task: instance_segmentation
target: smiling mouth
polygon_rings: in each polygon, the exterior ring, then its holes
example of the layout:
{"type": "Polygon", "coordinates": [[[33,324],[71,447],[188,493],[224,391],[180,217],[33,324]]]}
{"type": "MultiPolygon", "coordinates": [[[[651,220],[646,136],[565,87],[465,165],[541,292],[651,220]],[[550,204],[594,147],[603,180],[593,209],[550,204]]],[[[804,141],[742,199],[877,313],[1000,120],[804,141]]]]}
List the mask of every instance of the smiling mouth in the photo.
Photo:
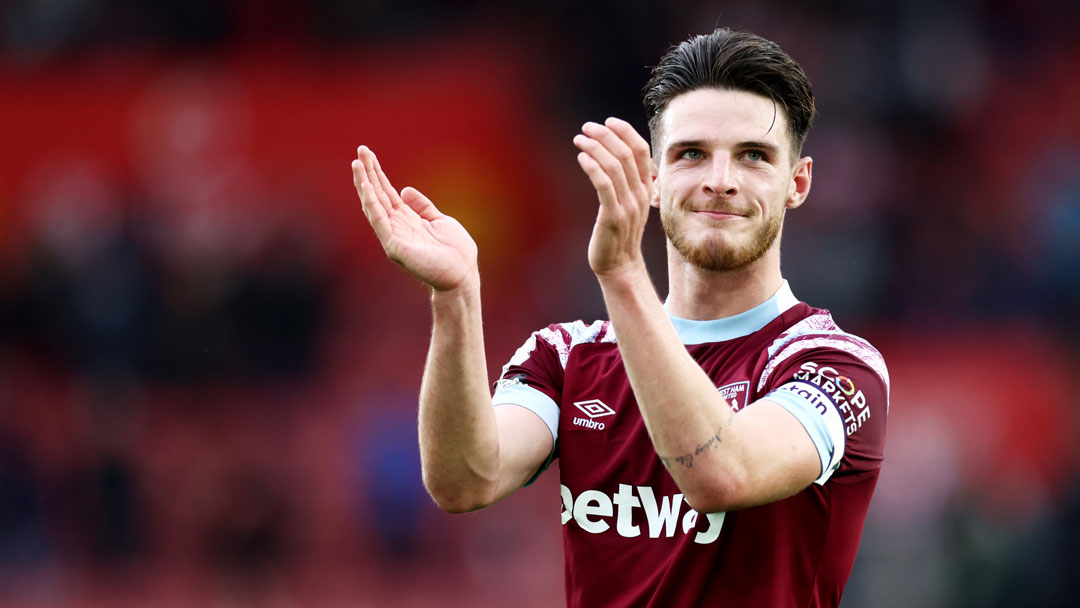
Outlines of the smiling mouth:
{"type": "Polygon", "coordinates": [[[697,210],[693,212],[711,219],[722,220],[733,219],[745,217],[744,215],[732,212],[707,210],[697,210]]]}

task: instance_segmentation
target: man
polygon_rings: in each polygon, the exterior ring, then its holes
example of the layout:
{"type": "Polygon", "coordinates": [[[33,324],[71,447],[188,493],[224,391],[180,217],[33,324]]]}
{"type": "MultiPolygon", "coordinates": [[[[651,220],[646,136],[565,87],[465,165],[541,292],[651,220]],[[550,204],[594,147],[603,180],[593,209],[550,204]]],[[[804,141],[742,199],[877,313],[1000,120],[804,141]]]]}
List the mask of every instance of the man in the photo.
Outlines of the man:
{"type": "Polygon", "coordinates": [[[371,151],[361,146],[352,170],[364,209],[389,257],[431,286],[434,328],[420,395],[419,431],[424,484],[440,507],[455,513],[490,505],[531,481],[557,456],[560,460],[568,606],[836,606],[850,572],[883,456],[889,377],[880,355],[870,344],[837,328],[828,312],[797,301],[780,272],[779,238],[786,210],[800,207],[810,190],[812,160],[800,153],[814,114],[812,90],[803,70],[773,43],[750,34],[721,29],[674,47],[655,68],[645,94],[653,151],[627,122],[586,123],[575,139],[579,163],[598,192],[599,208],[587,255],[601,286],[611,321],[563,323],[535,332],[505,365],[492,401],[486,378],[475,245],[464,229],[413,188],[396,194],[371,151]],[[669,294],[662,304],[646,272],[640,244],[650,207],[658,207],[668,242],[669,294]]]}

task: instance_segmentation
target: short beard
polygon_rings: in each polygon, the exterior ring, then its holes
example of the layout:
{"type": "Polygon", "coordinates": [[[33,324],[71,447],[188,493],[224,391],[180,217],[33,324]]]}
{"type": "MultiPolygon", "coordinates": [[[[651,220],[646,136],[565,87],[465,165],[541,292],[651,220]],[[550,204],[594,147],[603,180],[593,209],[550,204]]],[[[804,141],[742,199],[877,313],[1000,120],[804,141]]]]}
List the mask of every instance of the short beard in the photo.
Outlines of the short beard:
{"type": "Polygon", "coordinates": [[[741,247],[726,247],[715,238],[709,237],[700,246],[695,246],[686,239],[684,234],[679,233],[671,216],[661,209],[661,221],[666,237],[686,261],[694,266],[705,270],[725,272],[742,269],[760,259],[773,244],[780,232],[783,219],[782,214],[772,217],[762,225],[748,245],[741,247]]]}

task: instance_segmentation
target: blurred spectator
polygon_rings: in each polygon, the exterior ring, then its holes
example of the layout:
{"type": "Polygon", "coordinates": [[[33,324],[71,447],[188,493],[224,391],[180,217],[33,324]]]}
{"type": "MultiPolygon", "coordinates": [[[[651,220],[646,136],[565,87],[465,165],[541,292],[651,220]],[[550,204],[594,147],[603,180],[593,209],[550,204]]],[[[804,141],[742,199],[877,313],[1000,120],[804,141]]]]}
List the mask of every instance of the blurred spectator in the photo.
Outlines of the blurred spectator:
{"type": "Polygon", "coordinates": [[[42,562],[50,557],[52,550],[46,531],[41,502],[42,486],[25,447],[19,438],[0,428],[0,585],[5,587],[17,581],[23,569],[30,569],[41,566],[42,562]]]}
{"type": "Polygon", "coordinates": [[[357,470],[358,489],[362,489],[364,501],[375,525],[374,530],[381,559],[388,567],[393,568],[417,558],[420,551],[422,527],[420,520],[423,508],[431,505],[422,483],[415,421],[410,414],[413,409],[411,396],[400,395],[394,398],[372,399],[368,406],[377,408],[375,418],[367,420],[355,432],[350,444],[354,446],[353,465],[357,470]]]}
{"type": "Polygon", "coordinates": [[[272,586],[293,557],[294,546],[292,516],[289,501],[280,485],[264,473],[246,470],[233,470],[216,480],[206,518],[203,539],[206,555],[228,584],[255,590],[261,587],[272,586]]]}

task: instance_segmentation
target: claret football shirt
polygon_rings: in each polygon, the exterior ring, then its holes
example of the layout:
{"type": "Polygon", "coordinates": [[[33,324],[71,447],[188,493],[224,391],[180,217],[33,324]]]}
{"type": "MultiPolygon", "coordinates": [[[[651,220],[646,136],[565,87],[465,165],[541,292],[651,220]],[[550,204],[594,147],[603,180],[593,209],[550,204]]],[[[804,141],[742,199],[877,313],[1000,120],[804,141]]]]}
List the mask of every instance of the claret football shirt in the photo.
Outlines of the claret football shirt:
{"type": "Polygon", "coordinates": [[[764,398],[777,403],[796,416],[818,448],[822,475],[801,493],[773,503],[726,513],[699,513],[690,508],[653,448],[624,368],[613,329],[609,322],[553,324],[532,334],[504,368],[496,386],[493,404],[525,406],[545,421],[556,443],[544,470],[554,458],[559,458],[567,604],[571,607],[796,606],[836,606],[853,565],[867,511],[883,459],[890,379],[881,355],[866,341],[839,329],[828,312],[797,301],[786,282],[767,302],[731,318],[697,322],[668,316],[691,354],[736,413],[764,398]]]}

